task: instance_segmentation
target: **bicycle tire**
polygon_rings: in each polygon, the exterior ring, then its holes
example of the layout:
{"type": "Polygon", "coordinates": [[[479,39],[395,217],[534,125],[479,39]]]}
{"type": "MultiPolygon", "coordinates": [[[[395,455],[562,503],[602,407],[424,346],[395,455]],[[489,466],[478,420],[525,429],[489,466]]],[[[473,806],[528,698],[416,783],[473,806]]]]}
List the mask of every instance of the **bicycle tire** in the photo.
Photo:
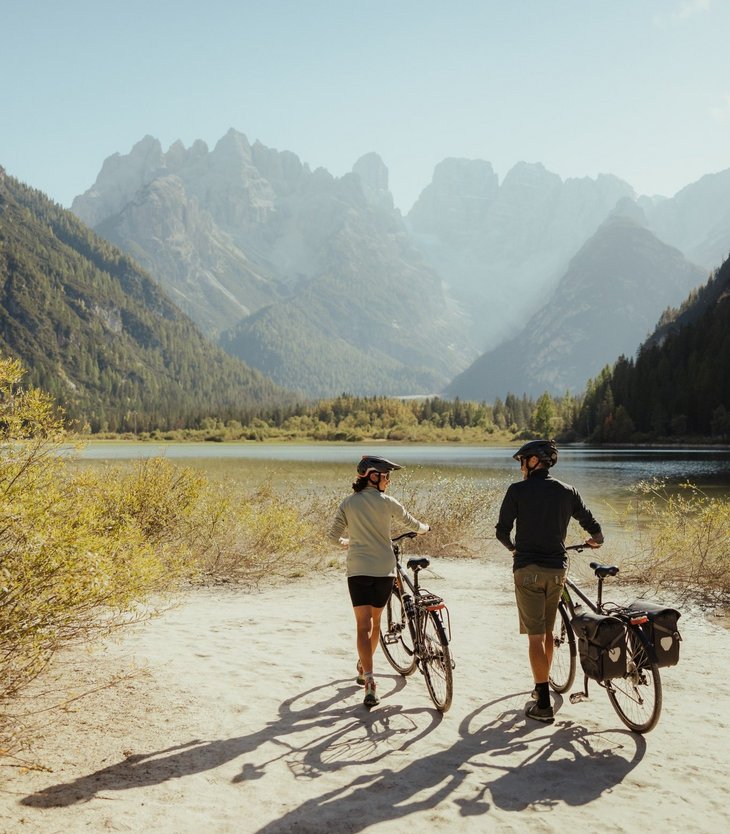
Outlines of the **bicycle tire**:
{"type": "Polygon", "coordinates": [[[453,694],[453,666],[447,639],[440,619],[434,611],[428,612],[424,611],[421,615],[421,644],[419,658],[429,694],[435,706],[441,713],[445,713],[451,705],[453,694]]]}
{"type": "Polygon", "coordinates": [[[400,589],[395,585],[381,617],[380,644],[386,658],[392,667],[400,674],[404,676],[412,675],[416,668],[416,659],[411,628],[403,603],[400,589]]]}
{"type": "Polygon", "coordinates": [[[575,636],[570,623],[570,619],[562,603],[558,606],[558,616],[553,631],[553,652],[549,678],[549,683],[553,690],[559,693],[563,693],[571,687],[575,678],[577,653],[575,636]]]}
{"type": "Polygon", "coordinates": [[[662,688],[658,666],[652,659],[648,641],[639,627],[629,625],[627,633],[627,674],[624,678],[612,679],[605,684],[609,700],[619,717],[627,727],[638,733],[646,733],[655,727],[660,717],[662,705],[662,688]]]}

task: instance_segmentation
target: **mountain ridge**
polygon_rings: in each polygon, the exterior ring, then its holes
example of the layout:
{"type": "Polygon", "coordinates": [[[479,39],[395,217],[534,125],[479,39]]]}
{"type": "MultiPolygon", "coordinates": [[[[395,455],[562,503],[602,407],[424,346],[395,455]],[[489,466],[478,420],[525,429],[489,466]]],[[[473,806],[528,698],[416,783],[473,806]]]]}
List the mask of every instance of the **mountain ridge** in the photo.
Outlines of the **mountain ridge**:
{"type": "Polygon", "coordinates": [[[622,354],[633,355],[655,325],[661,301],[670,299],[677,303],[706,277],[702,269],[686,261],[679,250],[667,246],[633,219],[617,214],[607,219],[575,256],[548,302],[528,320],[525,326],[514,338],[481,356],[446,388],[446,395],[490,401],[511,391],[536,396],[545,391],[558,396],[566,392],[577,393],[572,379],[588,380],[622,354]]]}
{"type": "Polygon", "coordinates": [[[147,423],[163,428],[218,413],[249,410],[291,396],[265,377],[206,341],[195,325],[129,257],[92,232],[72,214],[36,191],[0,171],[0,347],[4,353],[20,359],[29,370],[29,381],[54,395],[71,417],[87,421],[94,430],[141,428],[147,423]]]}

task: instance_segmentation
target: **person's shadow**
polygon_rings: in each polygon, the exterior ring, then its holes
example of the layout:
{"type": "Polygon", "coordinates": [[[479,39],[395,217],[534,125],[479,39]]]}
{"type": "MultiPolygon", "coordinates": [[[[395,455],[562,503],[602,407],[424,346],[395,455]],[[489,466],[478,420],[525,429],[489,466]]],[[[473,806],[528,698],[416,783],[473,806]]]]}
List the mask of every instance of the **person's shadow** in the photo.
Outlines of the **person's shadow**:
{"type": "MultiPolygon", "coordinates": [[[[226,739],[204,740],[197,739],[156,751],[131,755],[107,767],[71,781],[50,786],[21,800],[23,805],[41,808],[67,806],[88,801],[100,793],[154,785],[189,775],[214,769],[271,743],[280,748],[280,752],[261,764],[244,763],[241,773],[232,780],[236,782],[262,778],[269,763],[285,757],[300,759],[300,775],[347,767],[349,749],[357,743],[356,757],[351,761],[363,762],[362,743],[367,743],[372,754],[364,760],[376,761],[390,753],[392,741],[398,736],[403,736],[399,749],[407,748],[433,729],[441,719],[441,714],[425,709],[402,710],[394,705],[369,712],[362,706],[342,703],[359,689],[350,682],[334,681],[301,693],[281,704],[277,717],[255,732],[226,739]],[[304,733],[306,741],[298,746],[287,739],[304,733]],[[332,750],[337,750],[337,756],[323,754],[332,750]]],[[[406,685],[400,678],[393,683],[396,690],[406,685]]]]}

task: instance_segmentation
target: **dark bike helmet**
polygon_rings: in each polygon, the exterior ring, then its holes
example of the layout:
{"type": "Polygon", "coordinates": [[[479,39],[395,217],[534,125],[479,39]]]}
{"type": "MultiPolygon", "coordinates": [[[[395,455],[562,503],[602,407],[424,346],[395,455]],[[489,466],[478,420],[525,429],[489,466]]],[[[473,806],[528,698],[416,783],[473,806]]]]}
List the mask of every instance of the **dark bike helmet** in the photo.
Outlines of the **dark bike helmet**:
{"type": "Polygon", "coordinates": [[[531,441],[523,445],[512,457],[518,461],[533,456],[537,456],[542,463],[549,468],[556,464],[558,457],[558,451],[555,442],[551,440],[540,439],[531,441]]]}
{"type": "Polygon", "coordinates": [[[401,469],[401,465],[388,460],[382,457],[368,455],[364,455],[359,462],[357,466],[358,478],[367,478],[371,472],[384,473],[396,470],[401,469]]]}

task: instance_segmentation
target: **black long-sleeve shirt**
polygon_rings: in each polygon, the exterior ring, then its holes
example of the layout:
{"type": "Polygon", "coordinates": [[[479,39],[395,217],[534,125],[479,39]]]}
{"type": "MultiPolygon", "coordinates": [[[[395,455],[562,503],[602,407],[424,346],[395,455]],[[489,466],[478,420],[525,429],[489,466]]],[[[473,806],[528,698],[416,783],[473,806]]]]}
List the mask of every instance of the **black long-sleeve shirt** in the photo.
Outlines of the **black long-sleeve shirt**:
{"type": "Polygon", "coordinates": [[[586,506],[575,488],[551,477],[547,469],[538,469],[527,479],[510,485],[503,499],[496,528],[496,536],[507,548],[514,552],[514,569],[531,564],[552,568],[567,567],[565,539],[571,518],[575,518],[583,529],[594,537],[602,535],[600,526],[586,506]],[[516,521],[516,531],[514,544],[510,536],[516,521]]]}

